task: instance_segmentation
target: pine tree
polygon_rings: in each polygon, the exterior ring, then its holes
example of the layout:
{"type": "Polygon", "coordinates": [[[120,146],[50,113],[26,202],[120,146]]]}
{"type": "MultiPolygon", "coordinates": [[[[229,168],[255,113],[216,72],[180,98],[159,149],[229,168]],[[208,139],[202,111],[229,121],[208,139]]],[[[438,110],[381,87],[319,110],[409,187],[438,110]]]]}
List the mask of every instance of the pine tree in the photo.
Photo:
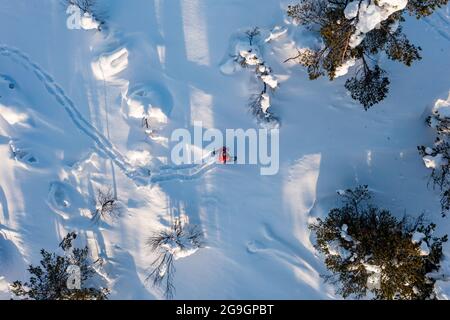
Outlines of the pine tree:
{"type": "Polygon", "coordinates": [[[325,256],[325,263],[331,274],[324,278],[338,287],[338,293],[345,297],[353,296],[359,298],[371,295],[376,299],[432,299],[436,298],[434,290],[435,281],[428,274],[439,270],[442,257],[442,244],[447,241],[447,236],[438,238],[432,235],[437,225],[432,224],[426,224],[422,215],[411,224],[407,218],[397,219],[388,210],[380,209],[370,204],[371,195],[366,185],[355,189],[351,189],[341,192],[344,202],[342,207],[332,209],[325,220],[320,219],[309,227],[316,235],[316,249],[325,256]]]}
{"type": "Polygon", "coordinates": [[[385,99],[388,93],[390,81],[385,75],[385,71],[384,71],[376,65],[373,70],[366,66],[364,66],[361,77],[358,75],[347,80],[345,86],[350,92],[353,99],[360,101],[366,110],[369,108],[385,99]]]}
{"type": "Polygon", "coordinates": [[[28,269],[31,276],[28,282],[15,281],[11,287],[12,292],[18,297],[26,299],[39,300],[107,300],[108,290],[103,288],[98,289],[93,287],[70,288],[68,284],[70,275],[69,271],[71,267],[75,266],[79,268],[80,272],[80,283],[83,285],[93,278],[96,273],[88,258],[88,248],[73,248],[72,243],[76,238],[76,233],[69,233],[63,240],[60,245],[65,254],[61,256],[55,253],[51,253],[43,249],[41,251],[42,259],[39,266],[30,265],[28,269]]]}
{"type": "Polygon", "coordinates": [[[307,68],[311,80],[327,74],[331,81],[335,79],[342,69],[350,62],[355,66],[356,74],[347,81],[346,87],[350,92],[352,97],[360,102],[367,109],[385,99],[389,91],[390,82],[384,70],[380,67],[376,57],[383,53],[390,59],[410,66],[416,61],[421,59],[421,48],[411,43],[403,32],[402,26],[404,12],[408,12],[420,18],[429,15],[438,8],[448,3],[448,0],[410,0],[406,8],[391,12],[388,18],[380,22],[378,26],[368,32],[362,33],[359,27],[361,11],[365,5],[382,6],[377,0],[358,0],[354,1],[342,0],[301,0],[299,4],[288,6],[287,14],[299,24],[318,34],[322,40],[323,46],[316,50],[308,49],[299,50],[298,55],[287,60],[294,60],[307,68]],[[346,10],[353,4],[356,12],[352,15],[346,10]]]}

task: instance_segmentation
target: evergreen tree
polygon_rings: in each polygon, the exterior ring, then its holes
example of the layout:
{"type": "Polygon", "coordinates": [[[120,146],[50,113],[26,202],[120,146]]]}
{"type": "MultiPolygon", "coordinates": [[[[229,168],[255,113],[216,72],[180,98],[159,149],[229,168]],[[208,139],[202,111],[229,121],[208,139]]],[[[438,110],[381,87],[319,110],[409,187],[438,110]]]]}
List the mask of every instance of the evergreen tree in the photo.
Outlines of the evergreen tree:
{"type": "Polygon", "coordinates": [[[364,66],[362,75],[353,77],[347,80],[345,87],[350,91],[352,98],[361,102],[366,109],[382,101],[388,94],[390,81],[385,75],[384,77],[385,72],[377,66],[372,70],[368,66],[364,66]]]}
{"type": "Polygon", "coordinates": [[[50,253],[43,249],[41,251],[42,259],[39,266],[30,265],[28,270],[31,275],[29,282],[22,283],[21,281],[14,282],[11,288],[12,292],[18,297],[35,300],[107,300],[108,290],[103,288],[86,287],[84,286],[96,273],[88,258],[88,248],[73,248],[72,243],[76,238],[76,233],[69,233],[63,240],[60,245],[65,254],[61,256],[54,253],[50,253]],[[80,272],[80,282],[81,288],[70,288],[70,268],[76,266],[80,272]]]}
{"type": "Polygon", "coordinates": [[[299,4],[289,6],[287,14],[299,24],[318,34],[322,40],[323,44],[318,50],[307,49],[299,50],[298,55],[287,60],[295,60],[307,68],[311,80],[327,74],[331,81],[338,76],[346,73],[349,66],[356,65],[356,73],[346,82],[346,87],[350,92],[352,97],[360,102],[367,109],[385,99],[389,91],[389,80],[384,70],[380,67],[376,58],[380,53],[385,53],[388,58],[410,66],[416,61],[421,59],[421,48],[411,43],[403,32],[402,27],[405,12],[415,15],[419,18],[429,15],[438,8],[448,3],[448,0],[410,0],[405,8],[397,9],[384,1],[372,0],[301,0],[299,4]],[[369,6],[375,6],[389,17],[382,19],[376,27],[368,29],[364,16],[364,10],[369,6]]]}
{"type": "Polygon", "coordinates": [[[315,233],[317,239],[315,247],[325,256],[325,264],[332,273],[324,278],[338,286],[338,292],[344,297],[353,296],[357,298],[361,298],[370,294],[376,299],[436,299],[434,289],[435,281],[428,274],[439,270],[442,257],[442,244],[447,241],[447,236],[439,238],[432,235],[436,226],[432,224],[426,224],[422,216],[413,223],[409,223],[406,217],[400,220],[395,217],[387,210],[377,208],[369,203],[370,195],[367,186],[362,186],[352,190],[347,190],[341,194],[344,199],[343,207],[331,210],[325,220],[318,219],[317,223],[311,225],[310,229],[315,233]]]}

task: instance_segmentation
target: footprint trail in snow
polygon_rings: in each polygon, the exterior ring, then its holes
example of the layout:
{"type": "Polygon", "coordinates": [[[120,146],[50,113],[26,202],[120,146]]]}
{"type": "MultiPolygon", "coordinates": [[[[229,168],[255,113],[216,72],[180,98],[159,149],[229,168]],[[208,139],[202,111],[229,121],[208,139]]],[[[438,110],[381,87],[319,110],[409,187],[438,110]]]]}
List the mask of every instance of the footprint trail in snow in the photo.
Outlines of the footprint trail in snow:
{"type": "Polygon", "coordinates": [[[215,166],[217,160],[212,156],[208,156],[204,158],[202,164],[183,166],[163,166],[153,172],[140,167],[136,167],[132,166],[110,141],[102,134],[87,120],[82,115],[74,103],[65,93],[61,86],[55,82],[52,76],[42,69],[39,65],[34,62],[24,53],[18,49],[4,45],[0,45],[0,56],[9,57],[14,61],[18,63],[28,70],[32,71],[37,78],[44,86],[46,90],[65,110],[76,127],[93,140],[98,150],[109,158],[119,167],[121,171],[138,185],[147,185],[150,183],[157,183],[174,180],[192,180],[200,177],[215,166]]]}

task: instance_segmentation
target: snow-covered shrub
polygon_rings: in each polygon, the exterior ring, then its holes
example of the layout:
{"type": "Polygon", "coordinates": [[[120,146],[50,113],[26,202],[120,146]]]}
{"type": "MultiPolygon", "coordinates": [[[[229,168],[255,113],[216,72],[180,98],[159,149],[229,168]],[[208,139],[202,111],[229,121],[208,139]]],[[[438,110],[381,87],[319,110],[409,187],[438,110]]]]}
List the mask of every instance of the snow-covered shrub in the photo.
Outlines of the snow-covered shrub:
{"type": "Polygon", "coordinates": [[[369,296],[379,299],[435,299],[434,287],[435,281],[426,274],[439,271],[442,257],[442,244],[447,241],[447,236],[439,238],[433,236],[436,225],[425,223],[423,215],[410,224],[407,218],[397,219],[387,210],[377,208],[369,202],[371,196],[367,186],[361,186],[353,190],[340,191],[339,193],[343,198],[343,207],[331,209],[325,220],[319,219],[316,223],[311,225],[310,229],[315,233],[317,250],[325,256],[325,264],[332,273],[324,278],[338,287],[338,293],[345,297],[352,296],[358,298],[369,296]]]}
{"type": "Polygon", "coordinates": [[[235,48],[235,53],[231,55],[231,60],[222,66],[222,71],[227,74],[234,72],[237,66],[251,70],[255,73],[255,77],[261,86],[261,91],[252,95],[249,100],[249,105],[250,111],[262,125],[269,127],[279,127],[279,120],[271,111],[271,92],[274,92],[279,86],[278,81],[272,72],[271,68],[267,66],[262,56],[261,49],[262,44],[271,40],[262,41],[261,32],[258,27],[245,32],[244,40],[238,42],[235,48]],[[231,68],[232,72],[224,69],[231,68]]]}
{"type": "Polygon", "coordinates": [[[301,0],[299,4],[288,6],[288,15],[297,23],[318,34],[322,40],[319,47],[299,50],[297,55],[288,60],[295,60],[300,64],[307,67],[311,80],[327,74],[331,81],[336,78],[347,74],[351,68],[356,69],[352,76],[346,81],[346,88],[350,91],[352,98],[360,102],[366,110],[385,99],[389,91],[390,82],[385,71],[380,67],[377,57],[383,53],[390,59],[411,66],[414,61],[421,59],[420,52],[421,48],[413,45],[402,31],[402,25],[405,11],[420,17],[430,14],[441,5],[446,4],[448,0],[415,1],[401,0],[360,0],[348,1],[316,0],[301,0]]]}
{"type": "Polygon", "coordinates": [[[82,12],[83,13],[90,13],[90,14],[94,13],[94,11],[96,4],[97,1],[95,0],[63,0],[64,3],[68,5],[73,5],[80,9],[82,12]]]}
{"type": "Polygon", "coordinates": [[[95,222],[99,222],[101,220],[113,219],[118,217],[120,215],[122,207],[114,195],[111,188],[105,190],[99,189],[97,190],[96,201],[96,208],[92,216],[92,220],[95,222]]]}
{"type": "Polygon", "coordinates": [[[445,216],[450,209],[450,126],[450,98],[446,101],[442,100],[438,100],[433,110],[433,114],[427,118],[427,124],[432,128],[436,130],[437,136],[433,147],[418,146],[419,152],[423,158],[424,163],[427,168],[431,170],[431,181],[434,188],[438,188],[441,193],[441,203],[442,215],[445,216]]]}
{"type": "Polygon", "coordinates": [[[90,30],[94,29],[101,30],[103,25],[105,24],[105,14],[100,12],[97,0],[62,0],[63,5],[67,8],[67,12],[73,14],[77,10],[81,14],[79,23],[80,25],[79,27],[85,30],[90,30]]]}
{"type": "Polygon", "coordinates": [[[62,256],[55,253],[50,253],[43,249],[41,251],[42,259],[39,266],[30,265],[28,269],[31,276],[28,282],[23,283],[19,281],[14,282],[11,287],[11,291],[19,298],[37,300],[106,300],[109,293],[108,289],[88,286],[97,274],[93,263],[89,259],[89,252],[87,247],[83,248],[73,248],[72,242],[76,239],[76,233],[69,233],[61,242],[60,247],[64,253],[62,256]],[[68,284],[71,279],[69,271],[72,266],[77,266],[80,271],[80,288],[70,288],[68,284]]]}
{"type": "Polygon", "coordinates": [[[195,225],[193,226],[182,223],[181,219],[176,219],[171,229],[161,231],[150,237],[147,243],[152,252],[156,253],[157,257],[151,264],[151,271],[147,279],[152,281],[154,286],[163,286],[166,299],[172,299],[175,289],[173,282],[173,278],[175,271],[174,262],[179,259],[187,257],[193,254],[204,245],[203,240],[204,240],[203,233],[199,227],[195,225]]]}

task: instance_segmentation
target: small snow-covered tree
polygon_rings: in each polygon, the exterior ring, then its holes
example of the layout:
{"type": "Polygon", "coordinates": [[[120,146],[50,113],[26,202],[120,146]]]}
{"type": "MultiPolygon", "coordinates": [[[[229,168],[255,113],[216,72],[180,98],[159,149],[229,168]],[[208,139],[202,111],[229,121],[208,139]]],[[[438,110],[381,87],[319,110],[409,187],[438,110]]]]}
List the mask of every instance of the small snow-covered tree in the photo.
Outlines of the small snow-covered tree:
{"type": "Polygon", "coordinates": [[[100,220],[104,220],[117,218],[120,214],[122,208],[119,202],[114,195],[111,188],[109,188],[104,190],[100,189],[97,190],[96,201],[96,208],[91,219],[95,222],[99,222],[100,220]]]}
{"type": "Polygon", "coordinates": [[[77,238],[76,233],[69,233],[61,242],[60,247],[64,253],[62,256],[55,253],[50,253],[43,249],[41,251],[42,259],[39,266],[30,265],[28,269],[31,276],[28,282],[17,281],[12,284],[11,291],[19,298],[35,300],[106,300],[109,293],[108,289],[102,288],[90,287],[89,283],[96,274],[94,264],[89,259],[89,252],[87,247],[83,248],[73,248],[72,242],[77,238]],[[69,271],[72,266],[78,267],[80,272],[80,288],[70,288],[69,283],[71,275],[69,271]]]}
{"type": "Polygon", "coordinates": [[[198,249],[203,247],[203,233],[199,227],[195,225],[185,225],[180,219],[176,219],[170,229],[161,231],[153,235],[148,239],[147,243],[153,253],[157,255],[156,259],[151,263],[151,271],[147,279],[152,281],[154,286],[163,286],[166,299],[172,299],[174,294],[175,288],[173,284],[173,279],[175,271],[174,261],[178,259],[186,257],[196,252],[198,249]]]}
{"type": "Polygon", "coordinates": [[[96,6],[97,4],[97,0],[62,0],[64,4],[68,5],[72,5],[77,7],[78,8],[83,12],[81,13],[86,13],[93,14],[96,6]]]}
{"type": "Polygon", "coordinates": [[[360,298],[371,295],[376,299],[436,299],[434,288],[435,280],[427,274],[436,273],[440,268],[442,256],[442,244],[447,241],[447,236],[434,238],[433,233],[436,226],[432,224],[426,224],[422,215],[412,223],[408,223],[408,218],[398,219],[387,210],[377,208],[370,203],[371,195],[366,185],[357,188],[338,192],[344,199],[342,207],[332,209],[324,220],[318,219],[316,223],[310,226],[316,237],[316,249],[325,256],[325,265],[332,273],[324,278],[338,287],[338,293],[345,297],[352,297],[360,298]]]}
{"type": "Polygon", "coordinates": [[[356,70],[353,76],[349,78],[345,85],[353,98],[361,103],[366,110],[385,99],[389,91],[390,82],[385,71],[380,66],[377,58],[382,52],[390,59],[410,66],[416,61],[421,59],[421,48],[411,43],[403,32],[402,24],[405,11],[413,14],[420,18],[430,14],[437,8],[447,3],[449,0],[431,0],[427,1],[419,0],[353,0],[301,0],[299,4],[289,6],[287,13],[296,23],[306,26],[309,30],[318,34],[322,41],[321,46],[311,49],[299,49],[298,54],[286,61],[294,60],[307,68],[310,78],[315,79],[326,74],[331,80],[347,74],[352,67],[356,70]]]}
{"type": "Polygon", "coordinates": [[[256,79],[261,86],[261,90],[250,97],[249,102],[249,107],[250,111],[255,117],[259,123],[272,128],[279,126],[279,120],[273,113],[271,109],[272,105],[271,92],[274,92],[279,86],[278,80],[276,78],[273,74],[272,69],[267,65],[262,56],[261,49],[261,32],[259,28],[253,28],[245,32],[245,37],[246,41],[241,42],[237,45],[236,54],[232,56],[234,62],[241,66],[243,68],[254,71],[256,79]]]}
{"type": "Polygon", "coordinates": [[[76,8],[80,11],[81,17],[80,16],[81,22],[81,27],[84,29],[96,29],[101,30],[103,25],[105,24],[106,16],[104,12],[100,10],[97,0],[61,0],[62,4],[66,7],[72,7],[76,8]]]}

